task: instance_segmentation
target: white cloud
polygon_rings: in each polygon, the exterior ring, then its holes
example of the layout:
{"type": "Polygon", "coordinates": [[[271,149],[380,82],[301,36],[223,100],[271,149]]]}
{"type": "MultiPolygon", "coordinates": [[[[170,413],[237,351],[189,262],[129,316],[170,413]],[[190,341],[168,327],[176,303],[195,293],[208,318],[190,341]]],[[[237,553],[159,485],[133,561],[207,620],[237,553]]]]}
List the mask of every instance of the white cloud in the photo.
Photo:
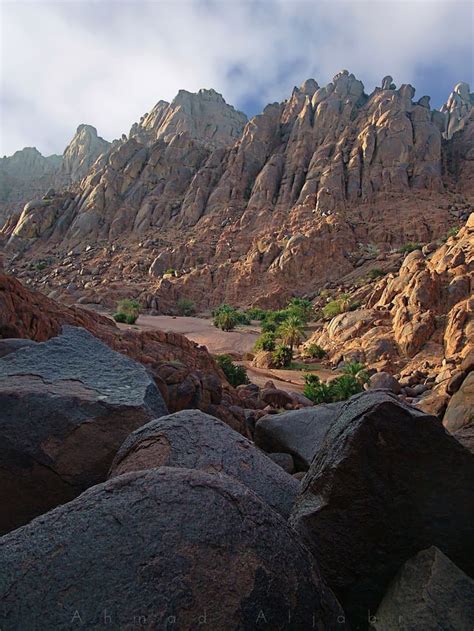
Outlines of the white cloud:
{"type": "Polygon", "coordinates": [[[449,83],[472,79],[472,4],[447,0],[312,2],[269,0],[257,3],[243,0],[151,2],[110,0],[46,2],[0,1],[2,56],[0,61],[2,104],[0,156],[27,145],[36,145],[43,153],[62,152],[78,124],[84,122],[95,125],[101,135],[109,139],[128,131],[132,123],[161,98],[171,100],[181,87],[193,91],[203,87],[215,87],[230,102],[238,106],[250,101],[261,104],[286,98],[294,85],[312,75],[323,85],[341,68],[348,68],[363,80],[369,91],[389,73],[397,83],[416,81],[421,67],[442,67],[449,83]]]}

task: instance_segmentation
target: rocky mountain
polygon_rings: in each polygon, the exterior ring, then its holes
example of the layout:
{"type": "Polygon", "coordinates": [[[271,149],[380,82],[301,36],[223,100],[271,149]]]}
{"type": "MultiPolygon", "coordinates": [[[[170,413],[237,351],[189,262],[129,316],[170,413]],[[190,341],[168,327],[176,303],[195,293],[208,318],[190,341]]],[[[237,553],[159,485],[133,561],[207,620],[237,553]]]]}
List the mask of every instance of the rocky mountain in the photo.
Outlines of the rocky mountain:
{"type": "Polygon", "coordinates": [[[77,130],[72,140],[66,148],[62,156],[56,155],[45,157],[35,148],[28,147],[16,152],[13,156],[0,158],[0,226],[11,214],[17,220],[25,203],[35,198],[41,197],[53,189],[68,187],[81,180],[88,172],[98,157],[109,149],[110,143],[97,135],[97,130],[89,125],[80,125],[77,130]]]}
{"type": "Polygon", "coordinates": [[[51,186],[55,175],[61,164],[61,156],[55,155],[44,157],[35,147],[27,147],[14,153],[13,156],[0,158],[0,225],[12,209],[22,209],[22,204],[36,196],[44,194],[51,186]]]}
{"type": "MultiPolygon", "coordinates": [[[[47,256],[53,268],[70,252],[77,255],[87,247],[92,268],[101,270],[100,279],[85,272],[81,292],[91,302],[114,301],[113,282],[124,280],[143,303],[161,311],[172,311],[180,297],[192,299],[198,308],[206,309],[224,301],[245,305],[277,306],[293,295],[314,295],[321,287],[354,270],[369,252],[389,253],[409,242],[430,243],[467,218],[473,202],[473,97],[467,84],[459,83],[441,111],[430,109],[428,96],[414,100],[415,89],[409,85],[396,86],[389,76],[368,96],[362,83],[345,70],[322,88],[312,79],[305,82],[285,102],[272,104],[248,122],[211,89],[193,95],[182,90],[170,105],[162,100],[96,162],[76,188],[59,191],[45,203],[27,205],[17,223],[3,230],[16,264],[47,256]],[[107,292],[99,286],[107,279],[107,292]]],[[[54,271],[54,280],[43,273],[41,287],[47,291],[59,289],[63,270],[54,271]]]]}

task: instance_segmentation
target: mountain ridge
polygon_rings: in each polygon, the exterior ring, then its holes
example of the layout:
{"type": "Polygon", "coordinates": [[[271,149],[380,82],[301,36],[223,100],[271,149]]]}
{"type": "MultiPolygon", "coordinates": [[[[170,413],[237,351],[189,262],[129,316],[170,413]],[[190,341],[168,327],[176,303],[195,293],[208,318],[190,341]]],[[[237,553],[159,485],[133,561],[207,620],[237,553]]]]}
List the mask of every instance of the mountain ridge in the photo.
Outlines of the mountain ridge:
{"type": "MultiPolygon", "coordinates": [[[[293,294],[309,294],[353,269],[359,250],[373,245],[383,252],[409,241],[431,241],[445,234],[460,212],[466,216],[471,200],[473,98],[466,83],[458,83],[442,111],[429,109],[429,96],[414,101],[415,88],[407,84],[396,88],[390,75],[368,96],[361,81],[347,71],[340,71],[328,85],[323,87],[308,79],[283,102],[270,104],[242,127],[241,135],[235,140],[236,126],[245,120],[213,90],[203,90],[194,95],[182,90],[170,104],[162,100],[132,128],[130,134],[111,144],[80,181],[71,188],[54,194],[46,204],[29,202],[18,221],[11,221],[2,232],[16,262],[48,254],[61,260],[69,249],[114,245],[115,252],[123,252],[123,261],[106,257],[100,262],[110,286],[114,281],[117,262],[127,281],[147,304],[169,311],[182,296],[193,300],[199,308],[209,308],[224,300],[273,306],[293,294]],[[214,118],[217,107],[219,124],[210,129],[208,123],[214,118]],[[172,268],[177,272],[175,277],[163,278],[163,273],[172,268]],[[193,112],[199,102],[197,121],[193,112]],[[462,180],[462,192],[456,184],[462,180]]],[[[94,278],[85,293],[98,300],[94,278]]]]}

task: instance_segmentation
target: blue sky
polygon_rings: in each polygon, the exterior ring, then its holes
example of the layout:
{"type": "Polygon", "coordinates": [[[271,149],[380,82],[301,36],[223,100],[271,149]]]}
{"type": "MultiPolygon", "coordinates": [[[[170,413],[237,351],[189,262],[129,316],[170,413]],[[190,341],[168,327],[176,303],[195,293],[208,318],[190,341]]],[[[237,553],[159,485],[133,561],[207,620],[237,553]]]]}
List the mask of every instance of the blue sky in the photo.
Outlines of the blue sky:
{"type": "Polygon", "coordinates": [[[267,103],[288,98],[293,87],[311,76],[324,86],[340,69],[347,68],[363,81],[368,93],[389,73],[397,84],[413,83],[417,98],[429,93],[436,108],[445,101],[454,84],[464,79],[474,90],[473,3],[453,0],[345,1],[253,0],[174,0],[170,2],[146,2],[139,0],[78,0],[48,1],[0,0],[1,56],[1,84],[0,155],[9,154],[25,146],[36,146],[43,154],[61,153],[80,122],[92,124],[109,141],[122,134],[160,99],[171,100],[180,88],[191,90],[214,87],[229,102],[249,115],[260,112],[267,103]]]}

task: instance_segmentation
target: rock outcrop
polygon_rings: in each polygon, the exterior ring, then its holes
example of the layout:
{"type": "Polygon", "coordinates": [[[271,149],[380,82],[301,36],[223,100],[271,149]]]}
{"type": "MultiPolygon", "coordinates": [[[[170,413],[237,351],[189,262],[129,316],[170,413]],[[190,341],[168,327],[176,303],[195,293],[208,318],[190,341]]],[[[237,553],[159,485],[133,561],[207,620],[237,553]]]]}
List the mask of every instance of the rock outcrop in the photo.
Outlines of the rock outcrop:
{"type": "Polygon", "coordinates": [[[300,486],[297,482],[253,445],[250,441],[231,429],[221,421],[199,411],[187,410],[167,416],[163,416],[134,431],[126,440],[118,452],[112,464],[110,476],[115,477],[124,473],[163,466],[202,470],[209,473],[224,474],[236,479],[249,488],[265,502],[284,517],[288,517],[300,486]]]}
{"type": "Polygon", "coordinates": [[[243,485],[224,475],[212,475],[202,471],[163,467],[157,470],[125,474],[87,491],[74,501],[51,512],[1,539],[2,579],[0,588],[2,625],[6,629],[31,628],[40,620],[45,629],[67,629],[78,620],[90,629],[107,623],[124,629],[139,625],[151,628],[165,628],[172,625],[183,630],[195,629],[202,624],[214,629],[252,629],[268,626],[275,630],[312,628],[323,631],[348,628],[341,608],[320,577],[315,563],[282,518],[243,485]]]}
{"type": "Polygon", "coordinates": [[[474,546],[472,517],[474,506],[472,483],[474,472],[474,456],[449,435],[436,418],[401,403],[395,396],[382,391],[373,391],[351,398],[328,432],[323,447],[318,451],[304,480],[290,522],[303,537],[314,553],[323,575],[339,597],[346,612],[354,623],[367,625],[367,611],[375,612],[389,583],[407,560],[427,547],[436,546],[467,574],[473,574],[474,546]]]}
{"type": "Polygon", "coordinates": [[[156,385],[143,366],[110,349],[83,329],[65,326],[62,334],[47,341],[21,347],[0,359],[0,440],[3,446],[0,456],[0,503],[9,509],[1,512],[0,532],[4,533],[75,497],[87,488],[105,480],[116,451],[130,432],[152,419],[167,414],[167,409],[156,385]]]}
{"type": "MultiPolygon", "coordinates": [[[[356,283],[354,277],[342,280],[338,290],[322,292],[315,302],[315,307],[323,309],[327,301],[337,300],[341,289],[346,289],[344,307],[349,310],[321,323],[307,343],[322,346],[333,363],[358,361],[383,371],[400,373],[404,381],[420,370],[435,380],[431,385],[439,395],[445,396],[447,384],[462,361],[473,350],[474,330],[474,303],[472,297],[474,290],[474,213],[471,213],[465,225],[446,238],[423,247],[419,245],[411,253],[396,253],[381,262],[373,260],[363,276],[359,271],[363,284],[356,283]],[[375,271],[375,279],[369,280],[371,269],[375,271]]],[[[418,395],[415,402],[423,406],[423,399],[432,393],[426,390],[418,395]]],[[[382,378],[378,375],[373,377],[376,382],[382,378]]]]}

